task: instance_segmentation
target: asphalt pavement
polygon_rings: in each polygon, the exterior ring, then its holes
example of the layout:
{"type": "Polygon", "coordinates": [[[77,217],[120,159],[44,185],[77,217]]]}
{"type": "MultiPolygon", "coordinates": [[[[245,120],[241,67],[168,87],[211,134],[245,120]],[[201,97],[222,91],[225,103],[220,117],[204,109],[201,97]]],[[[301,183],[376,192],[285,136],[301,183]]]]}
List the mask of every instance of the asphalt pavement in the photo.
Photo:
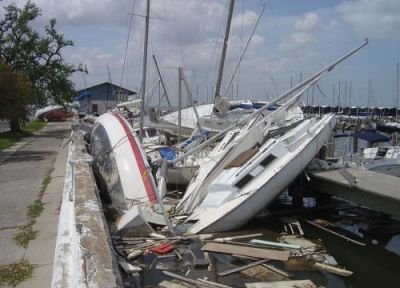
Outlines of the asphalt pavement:
{"type": "Polygon", "coordinates": [[[51,280],[52,261],[57,233],[58,213],[62,192],[66,158],[68,147],[67,143],[70,129],[70,123],[49,123],[40,131],[33,136],[23,140],[5,151],[0,152],[0,265],[10,264],[18,261],[24,257],[33,264],[46,266],[46,273],[43,277],[39,268],[34,270],[33,280],[38,277],[45,278],[45,282],[31,283],[28,287],[49,287],[47,286],[38,286],[51,280]],[[43,196],[44,210],[33,228],[38,231],[37,239],[30,242],[27,250],[18,246],[13,239],[21,227],[28,224],[30,220],[27,215],[27,209],[38,197],[44,179],[52,168],[51,179],[43,196]],[[39,256],[31,251],[41,251],[39,256]]]}

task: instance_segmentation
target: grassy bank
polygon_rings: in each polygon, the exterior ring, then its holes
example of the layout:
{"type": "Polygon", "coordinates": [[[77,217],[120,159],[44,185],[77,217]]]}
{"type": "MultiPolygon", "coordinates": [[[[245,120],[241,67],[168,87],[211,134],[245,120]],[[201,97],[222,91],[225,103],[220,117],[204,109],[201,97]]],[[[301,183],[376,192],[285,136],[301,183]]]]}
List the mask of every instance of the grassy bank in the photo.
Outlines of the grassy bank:
{"type": "Polygon", "coordinates": [[[10,131],[0,133],[0,151],[9,147],[20,140],[24,137],[28,137],[32,135],[33,133],[34,132],[39,130],[43,128],[46,124],[46,122],[39,120],[33,120],[24,127],[22,133],[14,133],[8,132],[10,131]]]}

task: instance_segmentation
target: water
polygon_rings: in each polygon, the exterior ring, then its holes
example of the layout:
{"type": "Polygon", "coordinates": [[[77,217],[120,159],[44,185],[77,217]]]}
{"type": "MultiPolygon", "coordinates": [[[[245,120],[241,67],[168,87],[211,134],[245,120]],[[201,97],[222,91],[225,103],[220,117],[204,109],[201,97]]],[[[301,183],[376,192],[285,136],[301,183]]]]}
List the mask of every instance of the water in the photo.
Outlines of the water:
{"type": "MultiPolygon", "coordinates": [[[[345,287],[353,288],[364,287],[400,287],[399,265],[400,261],[400,222],[392,220],[370,210],[355,207],[341,211],[335,208],[315,213],[298,214],[290,216],[298,216],[305,234],[305,238],[321,245],[329,255],[333,256],[340,266],[354,272],[351,277],[343,277],[311,269],[311,262],[305,258],[294,258],[287,262],[271,261],[270,263],[283,270],[293,274],[293,280],[311,279],[317,286],[322,286],[330,288],[345,287]],[[331,222],[340,223],[346,230],[354,232],[362,237],[361,239],[354,235],[347,233],[346,235],[367,244],[361,247],[322,230],[309,224],[304,220],[317,218],[326,219],[331,222]],[[370,226],[375,229],[369,229],[370,233],[366,232],[370,226]],[[375,222],[375,226],[370,225],[375,222]]],[[[158,262],[167,263],[171,271],[193,279],[205,277],[212,281],[221,283],[235,287],[245,287],[245,283],[255,282],[287,280],[273,273],[263,270],[250,271],[246,274],[242,273],[235,273],[221,278],[216,273],[249,263],[250,261],[222,254],[210,253],[215,266],[215,271],[211,272],[206,269],[195,269],[188,264],[193,260],[189,253],[182,253],[185,260],[175,265],[174,259],[158,261],[151,270],[145,273],[144,285],[154,286],[166,278],[160,270],[155,269],[158,262]]],[[[246,234],[263,233],[262,237],[256,238],[273,241],[277,241],[283,231],[283,225],[275,215],[270,215],[255,219],[242,228],[228,233],[222,233],[214,237],[227,237],[246,234]]],[[[190,247],[197,257],[203,257],[200,249],[203,243],[195,242],[186,247],[190,247]]],[[[272,212],[287,209],[287,205],[278,205],[271,208],[272,212]]],[[[145,263],[149,264],[153,261],[155,256],[149,255],[145,263]]],[[[348,204],[337,200],[337,207],[349,206],[348,204]]],[[[345,230],[337,229],[335,231],[345,234],[345,230]]]]}

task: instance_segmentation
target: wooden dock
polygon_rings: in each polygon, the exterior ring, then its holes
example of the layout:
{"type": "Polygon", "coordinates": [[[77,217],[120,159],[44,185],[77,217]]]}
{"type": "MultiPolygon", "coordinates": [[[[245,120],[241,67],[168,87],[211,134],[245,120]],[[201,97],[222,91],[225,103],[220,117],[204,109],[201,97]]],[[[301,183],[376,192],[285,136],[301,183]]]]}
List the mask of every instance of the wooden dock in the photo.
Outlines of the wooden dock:
{"type": "Polygon", "coordinates": [[[311,177],[310,185],[318,191],[343,198],[360,204],[395,217],[400,218],[400,177],[393,176],[354,168],[342,168],[344,169],[317,171],[309,173],[311,177]]]}

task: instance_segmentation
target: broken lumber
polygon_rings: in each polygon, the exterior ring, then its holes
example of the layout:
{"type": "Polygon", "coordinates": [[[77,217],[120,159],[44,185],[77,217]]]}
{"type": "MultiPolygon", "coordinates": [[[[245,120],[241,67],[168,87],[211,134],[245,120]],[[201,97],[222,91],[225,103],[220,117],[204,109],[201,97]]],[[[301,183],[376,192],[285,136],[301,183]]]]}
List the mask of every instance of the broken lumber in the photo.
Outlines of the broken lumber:
{"type": "Polygon", "coordinates": [[[319,263],[318,262],[314,264],[313,267],[319,270],[327,271],[328,272],[342,276],[343,276],[347,277],[352,275],[353,273],[354,272],[344,269],[335,267],[330,265],[319,263]]]}
{"type": "Polygon", "coordinates": [[[289,278],[293,277],[293,275],[275,267],[272,265],[268,264],[264,263],[266,264],[262,264],[262,266],[278,274],[287,278],[289,278]]]}
{"type": "Polygon", "coordinates": [[[222,277],[225,276],[229,275],[233,273],[239,272],[239,271],[247,269],[261,264],[265,263],[270,260],[268,259],[262,259],[242,266],[233,268],[222,272],[219,272],[218,275],[222,277]]]}
{"type": "Polygon", "coordinates": [[[361,246],[365,246],[366,244],[355,240],[338,233],[332,230],[317,224],[315,222],[307,220],[307,224],[308,223],[323,230],[339,237],[353,243],[361,246]]]}
{"type": "Polygon", "coordinates": [[[163,273],[168,276],[185,282],[191,284],[195,285],[197,287],[201,286],[202,287],[206,287],[225,288],[230,288],[230,286],[226,286],[221,284],[206,280],[200,279],[194,280],[190,278],[168,271],[164,270],[163,273]]]}
{"type": "Polygon", "coordinates": [[[288,260],[290,252],[288,251],[280,251],[268,249],[248,247],[241,246],[237,245],[209,242],[204,245],[201,250],[205,251],[221,253],[227,254],[231,254],[241,255],[265,259],[284,261],[288,260]]]}
{"type": "Polygon", "coordinates": [[[310,280],[295,280],[293,281],[282,281],[266,282],[250,283],[246,283],[246,288],[316,288],[317,286],[310,280]]]}

